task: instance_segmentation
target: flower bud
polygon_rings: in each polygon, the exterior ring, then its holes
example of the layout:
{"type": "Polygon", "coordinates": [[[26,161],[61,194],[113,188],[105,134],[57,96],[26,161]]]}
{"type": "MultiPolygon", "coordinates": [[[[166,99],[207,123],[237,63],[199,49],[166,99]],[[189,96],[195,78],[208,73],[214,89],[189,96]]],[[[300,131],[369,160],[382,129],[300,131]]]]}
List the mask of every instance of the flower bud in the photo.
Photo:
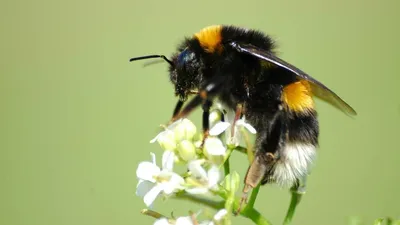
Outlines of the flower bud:
{"type": "Polygon", "coordinates": [[[234,192],[234,193],[238,190],[240,183],[240,178],[239,174],[235,171],[233,171],[225,177],[224,183],[225,189],[229,192],[234,192]]]}
{"type": "Polygon", "coordinates": [[[173,131],[174,131],[176,141],[187,140],[192,140],[197,131],[196,128],[196,126],[189,120],[185,118],[178,124],[176,126],[173,131]]]}
{"type": "Polygon", "coordinates": [[[184,161],[190,161],[195,159],[196,157],[196,151],[195,147],[193,143],[187,140],[184,140],[179,143],[177,148],[180,156],[184,161]]]}
{"type": "Polygon", "coordinates": [[[165,150],[169,150],[173,151],[176,147],[175,137],[174,132],[167,130],[166,130],[159,136],[157,140],[161,147],[165,150]]]}

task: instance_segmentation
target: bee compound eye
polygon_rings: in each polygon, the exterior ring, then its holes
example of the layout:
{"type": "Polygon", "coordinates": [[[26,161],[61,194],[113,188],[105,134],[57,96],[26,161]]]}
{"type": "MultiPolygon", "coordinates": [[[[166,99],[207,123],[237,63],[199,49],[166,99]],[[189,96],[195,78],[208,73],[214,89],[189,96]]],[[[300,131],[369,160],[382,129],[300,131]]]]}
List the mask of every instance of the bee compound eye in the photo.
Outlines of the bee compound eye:
{"type": "Polygon", "coordinates": [[[188,49],[186,49],[180,53],[177,58],[177,63],[178,67],[182,67],[188,64],[194,60],[195,58],[195,53],[188,49]]]}
{"type": "Polygon", "coordinates": [[[177,61],[177,65],[181,67],[182,66],[184,65],[187,60],[188,51],[187,49],[183,51],[178,55],[177,61]]]}

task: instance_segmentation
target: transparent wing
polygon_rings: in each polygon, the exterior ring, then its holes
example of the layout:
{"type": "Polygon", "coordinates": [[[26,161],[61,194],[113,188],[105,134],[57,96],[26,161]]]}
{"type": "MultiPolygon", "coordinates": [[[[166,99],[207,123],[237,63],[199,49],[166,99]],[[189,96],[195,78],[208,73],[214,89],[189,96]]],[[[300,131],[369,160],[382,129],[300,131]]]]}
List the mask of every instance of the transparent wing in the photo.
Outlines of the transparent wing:
{"type": "Polygon", "coordinates": [[[312,89],[313,94],[317,97],[329,103],[335,107],[348,115],[353,116],[357,115],[356,111],[336,94],[331,90],[320,82],[310,76],[301,70],[279,58],[271,53],[250,44],[239,44],[235,42],[231,42],[230,45],[238,51],[254,56],[258,58],[269,62],[280,67],[290,71],[295,74],[301,79],[309,81],[312,89]]]}

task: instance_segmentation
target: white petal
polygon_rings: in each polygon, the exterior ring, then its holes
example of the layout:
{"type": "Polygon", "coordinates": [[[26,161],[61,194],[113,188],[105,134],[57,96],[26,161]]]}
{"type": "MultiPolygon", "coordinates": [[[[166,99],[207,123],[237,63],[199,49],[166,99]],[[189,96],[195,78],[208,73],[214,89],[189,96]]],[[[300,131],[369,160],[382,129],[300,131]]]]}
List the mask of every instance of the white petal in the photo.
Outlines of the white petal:
{"type": "Polygon", "coordinates": [[[228,122],[233,123],[234,120],[236,116],[236,114],[235,110],[230,109],[226,108],[225,110],[226,112],[225,116],[225,120],[228,122]]]}
{"type": "Polygon", "coordinates": [[[154,224],[152,225],[171,225],[171,222],[170,224],[167,218],[162,218],[157,220],[156,220],[154,224]]]}
{"type": "Polygon", "coordinates": [[[179,175],[175,173],[173,173],[170,179],[170,182],[176,184],[182,185],[184,183],[184,179],[179,175]]]}
{"type": "Polygon", "coordinates": [[[167,129],[172,131],[174,129],[176,129],[174,128],[184,120],[182,118],[174,122],[167,127],[167,129]]]}
{"type": "Polygon", "coordinates": [[[169,182],[167,182],[163,183],[163,190],[165,194],[169,195],[176,191],[177,190],[182,188],[182,184],[184,183],[184,179],[180,176],[177,174],[173,174],[170,178],[169,182]]]}
{"type": "Polygon", "coordinates": [[[187,193],[196,195],[197,194],[206,194],[208,191],[208,189],[203,187],[195,187],[197,188],[192,188],[184,190],[187,192],[187,193]]]}
{"type": "Polygon", "coordinates": [[[219,122],[209,130],[209,134],[212,136],[216,136],[222,133],[229,127],[230,127],[230,123],[228,122],[219,122]]]}
{"type": "Polygon", "coordinates": [[[157,141],[160,136],[161,135],[163,135],[161,134],[165,131],[161,132],[158,134],[156,135],[158,136],[154,137],[151,141],[150,139],[150,143],[153,143],[157,141]]]}
{"type": "Polygon", "coordinates": [[[144,197],[144,203],[145,203],[147,207],[151,206],[154,201],[160,193],[162,190],[161,186],[159,185],[157,185],[153,187],[144,197]]]}
{"type": "Polygon", "coordinates": [[[243,119],[238,119],[235,123],[236,126],[244,126],[245,122],[243,119]]]}
{"type": "Polygon", "coordinates": [[[202,222],[198,224],[200,225],[213,225],[215,224],[211,221],[207,220],[206,221],[202,221],[202,222]]]}
{"type": "Polygon", "coordinates": [[[206,171],[201,165],[203,161],[204,160],[193,160],[195,161],[191,161],[188,166],[189,170],[191,171],[193,176],[200,179],[207,179],[207,173],[206,171]]]}
{"type": "Polygon", "coordinates": [[[197,129],[195,125],[189,120],[185,118],[186,119],[183,119],[181,123],[176,126],[173,131],[175,135],[175,140],[179,142],[179,141],[186,140],[192,140],[197,131],[197,129]]]}
{"type": "Polygon", "coordinates": [[[136,173],[136,174],[139,179],[155,182],[155,180],[153,177],[158,175],[160,172],[160,168],[156,165],[150,162],[141,162],[138,166],[136,173]]]}
{"type": "Polygon", "coordinates": [[[227,213],[227,210],[226,209],[222,209],[218,211],[214,216],[214,220],[219,221],[224,218],[227,213]]]}
{"type": "Polygon", "coordinates": [[[213,165],[208,171],[208,184],[210,188],[211,188],[218,184],[218,183],[220,179],[220,172],[217,166],[213,165]]]}
{"type": "Polygon", "coordinates": [[[136,195],[143,198],[155,185],[156,184],[148,181],[140,180],[137,185],[136,190],[136,195]]]}
{"type": "Polygon", "coordinates": [[[244,121],[243,125],[250,133],[255,134],[257,133],[256,129],[250,124],[245,122],[244,121]]]}
{"type": "Polygon", "coordinates": [[[156,157],[154,153],[150,152],[151,157],[152,159],[152,163],[156,165],[156,157]]]}
{"type": "Polygon", "coordinates": [[[176,221],[175,225],[193,225],[193,221],[191,217],[189,216],[187,217],[179,217],[176,221]]]}
{"type": "Polygon", "coordinates": [[[162,158],[162,168],[166,170],[171,171],[173,170],[174,161],[175,157],[175,153],[172,151],[167,151],[169,150],[165,151],[164,152],[162,158]]]}
{"type": "Polygon", "coordinates": [[[176,148],[175,135],[171,130],[166,130],[161,134],[157,140],[157,141],[164,150],[172,150],[176,148]]]}
{"type": "Polygon", "coordinates": [[[204,145],[204,149],[207,153],[209,155],[223,155],[226,153],[226,149],[220,139],[211,137],[210,137],[206,139],[204,145]]]}
{"type": "Polygon", "coordinates": [[[210,127],[212,127],[216,124],[221,121],[221,115],[222,113],[218,110],[214,110],[210,113],[209,117],[210,127]]]}

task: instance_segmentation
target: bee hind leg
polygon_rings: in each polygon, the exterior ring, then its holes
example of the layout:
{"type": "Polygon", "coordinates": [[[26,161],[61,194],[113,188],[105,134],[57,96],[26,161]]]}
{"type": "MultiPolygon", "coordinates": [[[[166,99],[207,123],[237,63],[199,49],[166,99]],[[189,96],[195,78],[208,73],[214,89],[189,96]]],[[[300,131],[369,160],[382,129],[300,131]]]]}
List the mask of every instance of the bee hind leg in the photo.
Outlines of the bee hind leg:
{"type": "MultiPolygon", "coordinates": [[[[245,183],[242,194],[238,209],[236,210],[235,215],[239,214],[243,207],[243,205],[248,203],[248,193],[255,188],[260,185],[261,185],[264,178],[275,162],[275,157],[271,152],[270,154],[269,152],[262,155],[261,154],[257,154],[250,166],[245,177],[245,183]]],[[[247,205],[246,207],[253,207],[253,205],[247,205]]],[[[251,204],[254,204],[254,202],[251,202],[251,204]]]]}

